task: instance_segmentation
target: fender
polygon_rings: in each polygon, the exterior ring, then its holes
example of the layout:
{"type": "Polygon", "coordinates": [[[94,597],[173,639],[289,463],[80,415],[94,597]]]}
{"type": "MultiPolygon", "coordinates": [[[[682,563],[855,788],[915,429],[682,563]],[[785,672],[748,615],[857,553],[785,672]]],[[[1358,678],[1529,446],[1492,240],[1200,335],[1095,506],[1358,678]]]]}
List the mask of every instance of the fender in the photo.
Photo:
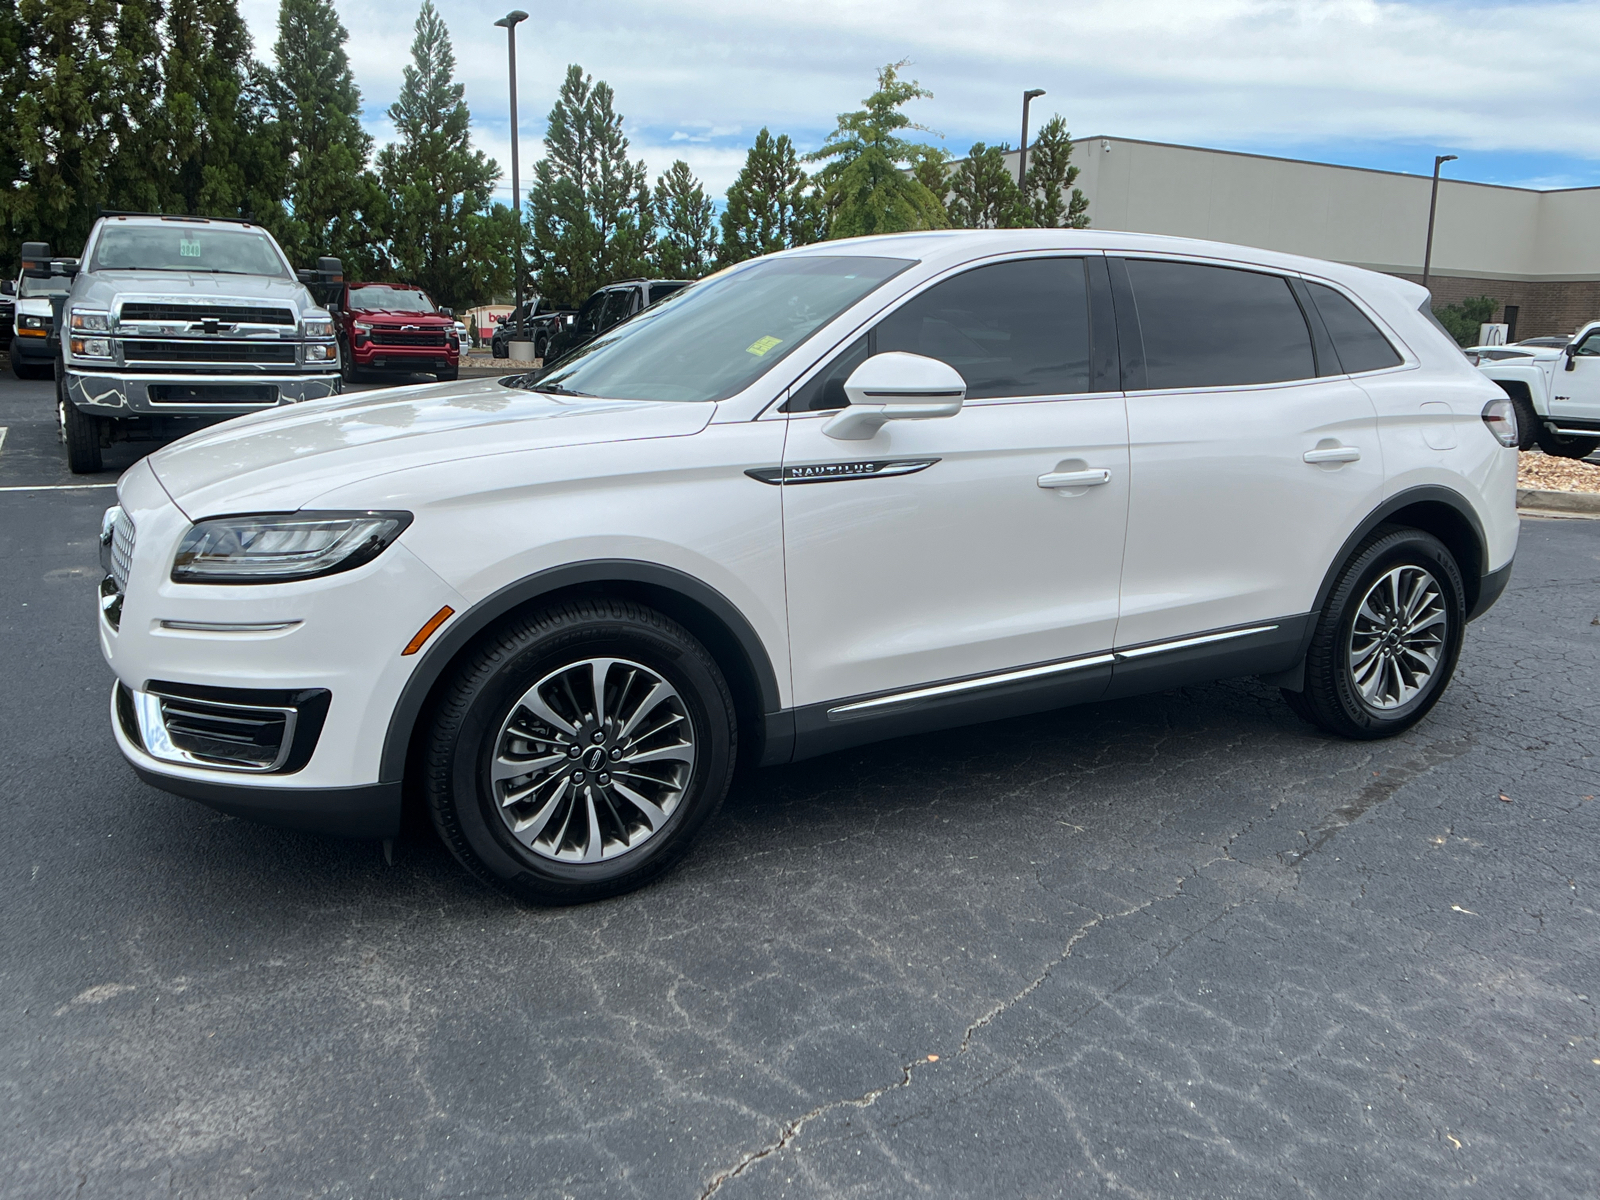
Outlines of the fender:
{"type": "Polygon", "coordinates": [[[526,603],[574,585],[617,582],[643,584],[671,591],[705,608],[730,632],[749,667],[763,714],[776,714],[782,708],[776,675],[765,647],[745,616],[721,593],[686,573],[649,562],[629,560],[594,560],[551,568],[505,586],[453,620],[422,657],[401,691],[387,727],[380,767],[380,780],[393,783],[403,779],[412,730],[430,692],[459,652],[493,622],[526,603]]]}
{"type": "Polygon", "coordinates": [[[1536,415],[1549,416],[1550,380],[1539,367],[1530,365],[1508,365],[1502,362],[1491,365],[1482,365],[1478,368],[1484,376],[1503,388],[1506,383],[1520,383],[1528,389],[1528,396],[1536,415]]]}

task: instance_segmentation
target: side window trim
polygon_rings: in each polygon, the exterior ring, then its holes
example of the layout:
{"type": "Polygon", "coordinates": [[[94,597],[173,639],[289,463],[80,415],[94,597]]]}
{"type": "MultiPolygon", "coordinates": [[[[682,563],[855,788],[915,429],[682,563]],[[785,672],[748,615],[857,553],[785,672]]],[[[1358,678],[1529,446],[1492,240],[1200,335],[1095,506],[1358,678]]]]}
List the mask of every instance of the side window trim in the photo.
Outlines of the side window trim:
{"type": "Polygon", "coordinates": [[[1318,378],[1348,374],[1343,369],[1335,346],[1305,280],[1297,275],[1289,278],[1291,288],[1311,331],[1314,360],[1318,378]]]}
{"type": "Polygon", "coordinates": [[[1142,334],[1131,284],[1123,257],[1106,256],[1106,264],[1110,279],[1110,288],[1114,304],[1122,390],[1131,392],[1147,390],[1142,334]]]}
{"type": "Polygon", "coordinates": [[[1090,344],[1090,392],[1117,392],[1122,390],[1122,374],[1119,356],[1119,341],[1110,273],[1104,255],[1094,254],[1085,257],[1089,294],[1090,344]]]}

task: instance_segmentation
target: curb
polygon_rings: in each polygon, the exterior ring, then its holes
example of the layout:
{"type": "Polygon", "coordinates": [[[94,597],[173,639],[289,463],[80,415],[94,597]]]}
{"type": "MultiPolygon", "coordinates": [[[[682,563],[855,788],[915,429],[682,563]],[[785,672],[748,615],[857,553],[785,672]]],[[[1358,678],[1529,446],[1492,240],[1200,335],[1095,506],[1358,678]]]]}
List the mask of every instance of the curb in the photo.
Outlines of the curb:
{"type": "Polygon", "coordinates": [[[1536,515],[1552,515],[1600,518],[1600,494],[1530,489],[1517,489],[1517,510],[1536,515]]]}

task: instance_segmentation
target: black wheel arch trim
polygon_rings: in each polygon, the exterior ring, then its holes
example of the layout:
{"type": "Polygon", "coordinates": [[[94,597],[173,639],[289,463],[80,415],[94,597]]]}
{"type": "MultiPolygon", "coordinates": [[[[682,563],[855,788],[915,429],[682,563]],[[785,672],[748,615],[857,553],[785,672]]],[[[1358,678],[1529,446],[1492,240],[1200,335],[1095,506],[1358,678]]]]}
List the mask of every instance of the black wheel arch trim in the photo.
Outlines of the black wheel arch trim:
{"type": "Polygon", "coordinates": [[[530,602],[575,586],[610,583],[643,585],[672,592],[708,611],[730,634],[744,658],[755,687],[767,737],[766,758],[788,753],[783,741],[784,721],[774,721],[782,708],[777,676],[765,647],[744,614],[720,592],[691,575],[673,568],[640,560],[604,559],[562,565],[541,571],[506,586],[451,620],[422,656],[401,691],[390,717],[382,753],[379,779],[398,783],[404,777],[412,733],[430,693],[460,652],[494,622],[530,602]]]}

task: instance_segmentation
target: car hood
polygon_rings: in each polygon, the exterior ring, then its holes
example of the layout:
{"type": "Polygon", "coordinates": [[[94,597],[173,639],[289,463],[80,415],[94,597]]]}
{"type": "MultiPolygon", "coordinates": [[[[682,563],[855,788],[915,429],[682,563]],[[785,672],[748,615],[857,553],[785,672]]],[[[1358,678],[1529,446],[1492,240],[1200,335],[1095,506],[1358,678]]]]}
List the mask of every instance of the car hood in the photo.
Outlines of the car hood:
{"type": "Polygon", "coordinates": [[[715,411],[713,404],[610,400],[537,393],[486,379],[337,396],[243,416],[186,437],[149,457],[152,468],[174,501],[191,517],[243,511],[293,511],[323,493],[361,480],[422,465],[581,444],[691,435],[705,428],[715,411]]]}
{"type": "Polygon", "coordinates": [[[436,313],[420,313],[413,311],[372,308],[362,308],[345,310],[353,317],[381,317],[387,319],[405,320],[409,322],[433,324],[448,326],[454,324],[453,320],[436,313]]]}
{"type": "Polygon", "coordinates": [[[109,308],[114,298],[134,295],[178,303],[200,301],[221,297],[236,297],[275,301],[301,312],[316,307],[302,284],[295,280],[235,274],[191,274],[173,271],[98,270],[79,274],[74,284],[72,299],[75,304],[109,308]]]}

